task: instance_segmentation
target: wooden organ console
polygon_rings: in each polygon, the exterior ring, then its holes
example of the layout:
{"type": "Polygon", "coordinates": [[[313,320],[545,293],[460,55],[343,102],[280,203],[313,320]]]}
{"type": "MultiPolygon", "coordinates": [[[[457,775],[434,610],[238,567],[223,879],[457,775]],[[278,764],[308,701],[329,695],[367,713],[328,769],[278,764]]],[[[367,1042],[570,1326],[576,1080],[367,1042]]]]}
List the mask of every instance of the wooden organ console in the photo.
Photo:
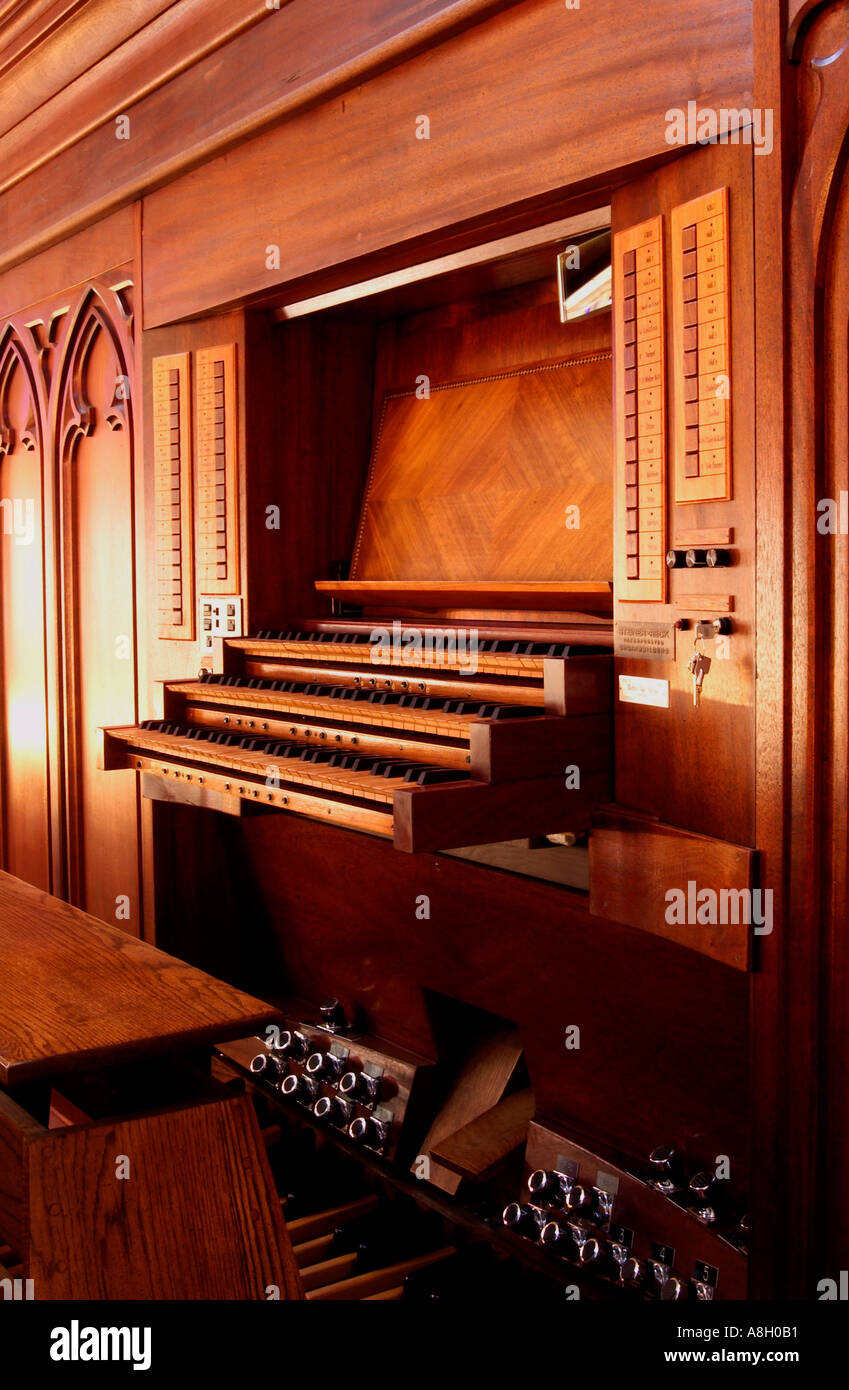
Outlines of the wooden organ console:
{"type": "Polygon", "coordinates": [[[125,1296],[120,1252],[154,1240],[176,1263],[195,1237],[154,1186],[139,1185],[100,1277],[84,1271],[114,1191],[81,1220],[88,1153],[183,1153],[204,1130],[209,1161],[180,1175],[215,1190],[220,1231],[177,1276],[154,1268],[133,1288],[140,1297],[426,1302],[585,1299],[615,1304],[810,1299],[844,1268],[849,1226],[846,1109],[846,467],[849,0],[745,0],[558,6],[546,0],[296,0],[142,1],[95,42],[97,0],[55,5],[0,4],[0,73],[19,71],[0,141],[0,383],[0,910],[6,976],[0,994],[0,1280],[33,1279],[36,1298],[125,1296]],[[92,1027],[88,1045],[34,1047],[26,1000],[74,1033],[92,1027]],[[53,915],[58,969],[20,974],[39,922],[53,915]],[[97,989],[108,1026],[89,1019],[65,939],[70,931],[97,989]],[[149,1021],[137,1007],[146,979],[169,982],[149,1021]],[[55,1171],[67,1190],[60,1220],[46,1198],[55,1171]],[[239,1173],[245,1173],[254,1213],[241,1230],[239,1173]]]}

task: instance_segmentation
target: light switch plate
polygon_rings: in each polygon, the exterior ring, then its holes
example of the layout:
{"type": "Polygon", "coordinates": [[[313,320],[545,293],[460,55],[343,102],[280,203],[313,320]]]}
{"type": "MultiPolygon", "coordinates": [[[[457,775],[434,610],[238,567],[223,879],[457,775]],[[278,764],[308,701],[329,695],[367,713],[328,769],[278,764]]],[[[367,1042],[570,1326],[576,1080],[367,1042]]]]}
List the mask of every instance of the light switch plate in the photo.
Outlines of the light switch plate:
{"type": "Polygon", "coordinates": [[[213,648],[213,637],[237,637],[242,635],[242,596],[217,596],[201,595],[199,602],[199,629],[201,637],[201,650],[203,655],[211,654],[213,648]]]}

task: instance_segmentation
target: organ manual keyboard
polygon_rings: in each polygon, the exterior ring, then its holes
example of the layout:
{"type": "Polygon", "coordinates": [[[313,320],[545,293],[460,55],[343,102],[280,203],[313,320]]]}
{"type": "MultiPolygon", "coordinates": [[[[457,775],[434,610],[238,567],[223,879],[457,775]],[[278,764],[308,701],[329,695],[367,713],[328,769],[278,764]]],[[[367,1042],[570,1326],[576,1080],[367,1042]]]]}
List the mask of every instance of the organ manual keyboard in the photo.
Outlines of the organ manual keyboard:
{"type": "Polygon", "coordinates": [[[220,671],[202,671],[199,680],[164,683],[164,718],[103,732],[101,767],[134,769],[166,784],[170,798],[240,814],[245,806],[286,810],[393,839],[396,848],[412,852],[587,829],[591,809],[609,795],[611,656],[598,640],[575,641],[575,629],[477,630],[424,627],[421,647],[408,665],[409,646],[387,651],[373,623],[324,621],[217,643],[220,671]]]}

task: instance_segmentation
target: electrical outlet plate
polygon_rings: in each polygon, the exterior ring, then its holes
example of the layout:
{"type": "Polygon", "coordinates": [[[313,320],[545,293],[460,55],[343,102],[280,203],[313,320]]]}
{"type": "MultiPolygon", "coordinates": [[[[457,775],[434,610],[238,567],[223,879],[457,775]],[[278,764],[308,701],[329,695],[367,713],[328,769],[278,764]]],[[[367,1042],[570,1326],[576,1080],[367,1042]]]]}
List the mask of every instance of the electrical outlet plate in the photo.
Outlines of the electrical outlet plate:
{"type": "Polygon", "coordinates": [[[199,600],[199,628],[201,636],[201,648],[203,656],[209,654],[213,651],[213,638],[218,637],[237,637],[242,635],[242,596],[218,596],[202,595],[199,600]]]}

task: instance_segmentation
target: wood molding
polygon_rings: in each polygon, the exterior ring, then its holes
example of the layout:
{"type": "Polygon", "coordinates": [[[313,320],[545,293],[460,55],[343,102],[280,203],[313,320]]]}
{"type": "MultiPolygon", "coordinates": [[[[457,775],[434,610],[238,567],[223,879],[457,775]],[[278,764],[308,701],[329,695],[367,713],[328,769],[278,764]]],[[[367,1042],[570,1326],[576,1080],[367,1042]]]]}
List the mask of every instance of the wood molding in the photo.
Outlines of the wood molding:
{"type": "Polygon", "coordinates": [[[203,0],[185,0],[174,10],[173,25],[185,15],[183,57],[161,71],[161,36],[173,22],[167,13],[104,60],[84,81],[88,115],[82,126],[68,133],[67,101],[62,92],[17,133],[9,154],[0,146],[7,168],[15,150],[27,175],[14,194],[9,186],[0,198],[0,213],[13,217],[21,236],[6,236],[7,254],[0,256],[2,271],[305,107],[351,87],[513,4],[514,0],[410,0],[399,19],[397,0],[382,0],[363,14],[343,0],[290,0],[278,11],[268,9],[262,0],[214,0],[214,10],[203,0]],[[114,110],[114,86],[120,90],[120,109],[144,135],[119,143],[108,121],[114,110]],[[91,106],[91,80],[105,84],[105,104],[91,106]],[[219,88],[226,73],[226,101],[209,102],[208,93],[219,88]],[[280,61],[295,66],[291,82],[280,83],[280,61]],[[37,230],[32,209],[43,200],[44,215],[37,230]],[[233,44],[224,66],[219,55],[221,44],[233,44]],[[60,186],[68,191],[63,207],[56,199],[60,186]],[[233,5],[239,5],[240,21],[232,22],[233,5]],[[276,42],[271,41],[266,25],[274,23],[276,42]],[[49,123],[43,134],[38,133],[45,117],[49,123]],[[328,37],[333,36],[334,48],[328,53],[328,37]]]}
{"type": "Polygon", "coordinates": [[[830,921],[829,885],[845,881],[845,846],[829,839],[835,808],[828,787],[823,795],[823,767],[836,777],[845,766],[845,747],[840,744],[846,690],[839,691],[841,673],[845,680],[845,634],[833,626],[846,610],[841,590],[841,538],[817,533],[817,505],[844,467],[833,455],[834,441],[845,435],[846,379],[838,382],[833,374],[845,354],[847,317],[840,318],[840,256],[846,257],[845,222],[837,218],[849,155],[849,7],[844,0],[810,14],[796,76],[796,126],[800,154],[791,194],[787,232],[787,359],[792,365],[788,387],[789,502],[788,537],[790,552],[787,615],[791,660],[786,697],[785,753],[792,771],[787,783],[785,850],[789,881],[780,953],[777,1007],[781,1077],[775,1126],[782,1139],[782,1166],[793,1175],[793,1188],[808,1193],[806,1209],[789,1238],[791,1257],[785,1261],[789,1297],[814,1297],[814,1280],[829,1273],[849,1221],[849,1207],[822,1178],[822,1153],[837,1154],[845,1140],[844,1117],[833,1109],[839,1070],[845,1066],[846,998],[835,994],[845,977],[846,961],[840,943],[845,924],[830,921]],[[824,276],[839,295],[836,303],[822,313],[824,276]],[[823,1042],[844,1038],[839,1056],[829,1056],[823,1042]],[[822,1064],[831,1087],[811,1085],[822,1064]]]}
{"type": "Polygon", "coordinates": [[[40,166],[119,114],[127,113],[141,101],[272,13],[262,0],[209,0],[200,7],[171,0],[147,0],[138,7],[135,31],[127,33],[125,6],[116,7],[111,0],[99,0],[107,14],[94,17],[90,0],[85,22],[97,19],[98,46],[86,67],[78,54],[85,46],[86,33],[62,32],[64,65],[55,62],[53,69],[38,68],[32,75],[16,71],[13,75],[21,89],[16,103],[14,87],[7,97],[4,119],[8,123],[0,140],[4,172],[0,180],[0,192],[15,186],[40,166]],[[41,102],[35,99],[33,87],[42,82],[41,102]]]}

